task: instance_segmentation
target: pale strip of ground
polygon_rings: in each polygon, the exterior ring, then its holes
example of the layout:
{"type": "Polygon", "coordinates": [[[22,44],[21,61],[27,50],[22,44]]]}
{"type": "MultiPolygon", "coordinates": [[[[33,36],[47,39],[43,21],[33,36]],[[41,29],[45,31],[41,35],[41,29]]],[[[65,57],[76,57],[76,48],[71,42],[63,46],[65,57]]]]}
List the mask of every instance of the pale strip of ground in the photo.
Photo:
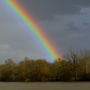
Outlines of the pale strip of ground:
{"type": "Polygon", "coordinates": [[[0,90],[90,90],[90,82],[77,82],[73,83],[75,82],[67,83],[69,82],[66,83],[62,82],[64,83],[59,82],[61,83],[57,82],[59,83],[55,82],[57,83],[53,82],[55,83],[18,83],[11,82],[7,83],[0,83],[0,90]]]}

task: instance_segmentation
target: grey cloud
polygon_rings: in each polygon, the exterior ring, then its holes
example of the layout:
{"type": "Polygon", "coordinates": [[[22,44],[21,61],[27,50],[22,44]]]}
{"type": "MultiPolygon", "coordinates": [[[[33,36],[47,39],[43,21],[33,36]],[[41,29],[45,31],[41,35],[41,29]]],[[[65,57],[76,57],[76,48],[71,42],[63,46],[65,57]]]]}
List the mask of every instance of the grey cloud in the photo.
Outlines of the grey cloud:
{"type": "MultiPolygon", "coordinates": [[[[33,15],[40,20],[38,20],[38,21],[42,27],[44,32],[48,33],[47,34],[53,42],[57,45],[56,47],[59,51],[64,52],[66,52],[68,48],[72,47],[81,49],[82,48],[90,48],[90,15],[89,8],[87,9],[83,8],[85,7],[89,7],[90,5],[90,0],[19,0],[19,2],[23,4],[23,8],[24,7],[33,15]],[[80,13],[82,12],[86,14],[84,14],[80,13]]],[[[16,59],[20,59],[26,56],[37,59],[37,58],[41,58],[45,57],[40,51],[40,50],[34,42],[31,37],[30,33],[22,29],[20,25],[18,25],[17,20],[15,20],[13,16],[8,14],[7,11],[3,10],[0,5],[0,12],[1,10],[0,17],[0,53],[0,57],[6,59],[4,58],[10,57],[16,59]]]]}
{"type": "MultiPolygon", "coordinates": [[[[70,15],[62,16],[61,15],[56,18],[56,21],[55,18],[51,21],[43,21],[43,25],[42,23],[43,28],[45,28],[45,29],[53,40],[58,46],[59,51],[61,51],[60,48],[61,50],[62,48],[62,52],[63,52],[65,53],[68,49],[73,48],[81,49],[86,48],[90,48],[89,46],[90,44],[90,38],[89,40],[90,36],[90,25],[83,25],[84,22],[87,22],[87,14],[85,17],[85,15],[81,15],[81,14],[79,15],[72,15],[74,16],[70,15]],[[66,17],[67,16],[67,19],[66,17]]],[[[89,21],[89,17],[88,15],[88,19],[89,21]]]]}
{"type": "Polygon", "coordinates": [[[37,18],[42,19],[52,19],[54,15],[61,14],[75,14],[80,13],[80,7],[77,6],[73,3],[75,2],[71,2],[74,0],[21,0],[18,2],[22,3],[27,10],[36,17],[37,15],[37,18]]]}
{"type": "Polygon", "coordinates": [[[89,26],[90,24],[90,22],[83,22],[82,25],[87,26],[89,26]]]}
{"type": "Polygon", "coordinates": [[[28,11],[29,12],[37,18],[42,19],[52,19],[54,15],[61,14],[73,14],[71,15],[75,14],[79,14],[80,12],[80,8],[81,10],[80,6],[90,6],[90,0],[20,0],[18,1],[24,5],[24,6],[28,11]]]}
{"type": "Polygon", "coordinates": [[[73,22],[69,22],[67,25],[68,29],[66,30],[69,30],[73,32],[78,32],[80,29],[76,26],[75,25],[73,22]]]}
{"type": "Polygon", "coordinates": [[[22,28],[21,27],[14,18],[11,18],[14,16],[9,15],[8,17],[7,14],[8,14],[6,10],[6,13],[4,10],[0,9],[2,12],[2,14],[0,14],[0,17],[2,17],[0,20],[0,63],[4,62],[4,60],[6,60],[8,58],[13,58],[18,61],[19,60],[20,60],[26,56],[34,59],[41,58],[45,57],[44,56],[41,52],[37,45],[35,43],[32,39],[30,33],[26,31],[22,28]]]}

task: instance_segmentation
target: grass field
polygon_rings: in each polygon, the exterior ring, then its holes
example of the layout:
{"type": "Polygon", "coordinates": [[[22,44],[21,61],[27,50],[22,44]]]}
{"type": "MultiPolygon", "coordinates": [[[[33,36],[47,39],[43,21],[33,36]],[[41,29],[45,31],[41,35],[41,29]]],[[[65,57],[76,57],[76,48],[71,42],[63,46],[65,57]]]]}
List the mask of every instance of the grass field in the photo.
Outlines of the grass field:
{"type": "Polygon", "coordinates": [[[89,82],[87,83],[0,83],[0,90],[90,90],[90,83],[89,82]]]}

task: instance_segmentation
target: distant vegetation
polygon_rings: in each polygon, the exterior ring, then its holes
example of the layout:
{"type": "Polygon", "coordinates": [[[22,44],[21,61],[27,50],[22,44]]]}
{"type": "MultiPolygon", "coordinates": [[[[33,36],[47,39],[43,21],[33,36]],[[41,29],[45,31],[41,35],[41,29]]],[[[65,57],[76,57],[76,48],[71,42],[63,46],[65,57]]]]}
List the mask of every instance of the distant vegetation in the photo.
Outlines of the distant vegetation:
{"type": "Polygon", "coordinates": [[[11,59],[6,60],[5,63],[0,65],[0,81],[9,82],[9,81],[12,82],[32,82],[43,81],[41,82],[46,81],[90,81],[90,51],[84,50],[85,51],[81,51],[78,53],[74,53],[76,52],[72,51],[66,55],[65,56],[63,60],[59,59],[59,60],[52,63],[48,62],[45,60],[34,60],[27,58],[26,58],[23,60],[17,63],[16,63],[11,59]]]}

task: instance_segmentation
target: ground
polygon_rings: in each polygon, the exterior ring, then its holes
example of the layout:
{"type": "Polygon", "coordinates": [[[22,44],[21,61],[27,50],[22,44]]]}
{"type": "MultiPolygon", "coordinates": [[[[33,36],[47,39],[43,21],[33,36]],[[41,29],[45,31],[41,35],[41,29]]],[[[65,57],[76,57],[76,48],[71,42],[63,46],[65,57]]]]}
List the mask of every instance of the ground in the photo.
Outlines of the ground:
{"type": "Polygon", "coordinates": [[[90,82],[86,82],[82,83],[78,82],[77,84],[77,82],[73,83],[15,83],[11,82],[13,83],[0,83],[0,90],[90,90],[90,82]]]}

